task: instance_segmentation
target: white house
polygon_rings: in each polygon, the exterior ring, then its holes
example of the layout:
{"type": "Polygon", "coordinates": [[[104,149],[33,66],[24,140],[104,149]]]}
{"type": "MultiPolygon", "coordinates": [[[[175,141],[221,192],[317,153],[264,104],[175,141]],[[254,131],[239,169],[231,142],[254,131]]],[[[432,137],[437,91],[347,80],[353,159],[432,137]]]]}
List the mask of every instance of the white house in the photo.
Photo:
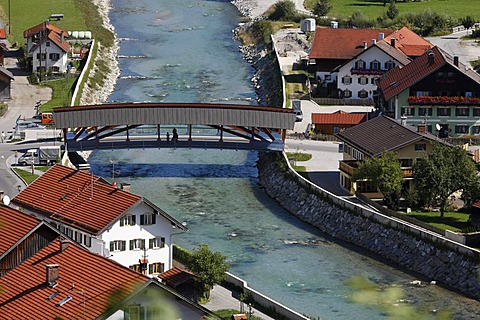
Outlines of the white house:
{"type": "Polygon", "coordinates": [[[129,192],[129,186],[125,185],[122,189],[113,186],[104,179],[92,175],[88,172],[56,165],[36,180],[13,199],[12,203],[50,223],[71,239],[86,247],[91,251],[110,258],[123,265],[148,275],[153,276],[168,270],[172,267],[172,234],[187,231],[186,227],[145,198],[129,192]]]}
{"type": "Polygon", "coordinates": [[[44,22],[40,24],[24,31],[24,36],[27,40],[27,52],[32,61],[33,72],[38,72],[42,70],[50,72],[67,72],[68,54],[70,51],[70,46],[66,39],[68,37],[68,33],[51,24],[48,22],[44,22]]]}
{"type": "Polygon", "coordinates": [[[366,43],[364,50],[346,63],[342,65],[336,70],[338,82],[337,86],[341,97],[348,99],[373,99],[377,89],[377,80],[385,73],[397,66],[402,67],[412,61],[404,53],[384,41],[377,42],[375,39],[372,39],[369,47],[366,43]]]}

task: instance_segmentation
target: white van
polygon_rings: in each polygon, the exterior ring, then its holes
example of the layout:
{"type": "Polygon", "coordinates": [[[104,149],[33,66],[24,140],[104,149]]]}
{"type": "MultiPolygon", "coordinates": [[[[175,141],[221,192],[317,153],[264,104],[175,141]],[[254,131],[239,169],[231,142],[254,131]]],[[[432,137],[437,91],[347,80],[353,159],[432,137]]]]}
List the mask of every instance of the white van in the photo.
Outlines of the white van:
{"type": "Polygon", "coordinates": [[[303,119],[303,113],[301,109],[301,100],[292,100],[291,103],[291,108],[293,109],[296,116],[296,122],[301,122],[303,119]]]}

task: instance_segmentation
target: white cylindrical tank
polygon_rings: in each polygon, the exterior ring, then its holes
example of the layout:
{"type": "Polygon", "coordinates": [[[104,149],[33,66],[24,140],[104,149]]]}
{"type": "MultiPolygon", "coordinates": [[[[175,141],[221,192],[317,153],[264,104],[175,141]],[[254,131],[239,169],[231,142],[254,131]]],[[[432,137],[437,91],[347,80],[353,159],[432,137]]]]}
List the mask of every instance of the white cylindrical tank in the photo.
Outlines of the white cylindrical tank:
{"type": "Polygon", "coordinates": [[[78,37],[81,39],[85,38],[85,31],[79,31],[78,33],[78,37]]]}
{"type": "Polygon", "coordinates": [[[330,26],[332,28],[338,28],[338,22],[334,21],[331,21],[330,26]]]}
{"type": "Polygon", "coordinates": [[[316,23],[315,19],[311,18],[307,18],[307,19],[302,20],[300,26],[302,32],[314,32],[316,27],[316,23]]]}
{"type": "Polygon", "coordinates": [[[85,31],[85,38],[87,39],[91,39],[92,36],[91,31],[85,31]]]}
{"type": "Polygon", "coordinates": [[[77,39],[78,39],[78,31],[72,31],[72,35],[71,33],[72,38],[77,39]]]}

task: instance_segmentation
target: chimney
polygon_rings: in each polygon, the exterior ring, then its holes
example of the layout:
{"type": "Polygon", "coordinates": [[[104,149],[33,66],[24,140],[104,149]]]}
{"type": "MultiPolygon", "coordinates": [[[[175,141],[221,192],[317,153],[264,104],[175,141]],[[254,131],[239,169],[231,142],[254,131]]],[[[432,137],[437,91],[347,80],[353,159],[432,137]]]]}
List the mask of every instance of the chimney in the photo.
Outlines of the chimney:
{"type": "Polygon", "coordinates": [[[122,183],[121,185],[121,189],[127,192],[131,192],[131,185],[128,183],[122,183]]]}
{"type": "Polygon", "coordinates": [[[429,64],[433,64],[435,60],[435,56],[434,52],[430,50],[429,52],[428,50],[428,62],[429,64]]]}
{"type": "Polygon", "coordinates": [[[57,282],[56,282],[59,278],[59,265],[57,264],[47,264],[46,267],[46,282],[48,286],[53,287],[57,285],[57,282]]]}
{"type": "Polygon", "coordinates": [[[396,46],[396,39],[395,38],[391,38],[390,42],[391,46],[395,48],[396,46]]]}
{"type": "Polygon", "coordinates": [[[459,57],[458,56],[454,56],[454,64],[457,68],[459,65],[459,57]]]}
{"type": "Polygon", "coordinates": [[[375,45],[376,43],[376,39],[371,39],[371,45],[375,45]]]}
{"type": "Polygon", "coordinates": [[[424,122],[422,122],[418,124],[417,128],[417,132],[420,133],[426,133],[426,126],[424,122]]]}
{"type": "Polygon", "coordinates": [[[378,36],[378,41],[383,41],[384,39],[384,33],[379,33],[378,36]]]}
{"type": "Polygon", "coordinates": [[[59,247],[60,252],[61,252],[65,251],[68,247],[70,242],[68,239],[61,239],[60,242],[60,249],[59,247]]]}
{"type": "Polygon", "coordinates": [[[367,49],[367,41],[364,41],[363,44],[363,49],[367,49]]]}
{"type": "Polygon", "coordinates": [[[407,122],[407,118],[406,116],[402,116],[401,119],[401,124],[402,126],[406,126],[407,124],[406,120],[407,122]]]}

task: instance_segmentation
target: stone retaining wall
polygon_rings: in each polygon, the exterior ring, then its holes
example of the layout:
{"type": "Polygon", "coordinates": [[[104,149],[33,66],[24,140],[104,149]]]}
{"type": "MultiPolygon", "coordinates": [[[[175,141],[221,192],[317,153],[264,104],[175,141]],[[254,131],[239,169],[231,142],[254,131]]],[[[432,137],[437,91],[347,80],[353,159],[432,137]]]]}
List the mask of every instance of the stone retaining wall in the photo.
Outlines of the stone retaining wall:
{"type": "Polygon", "coordinates": [[[468,249],[458,243],[458,251],[451,248],[457,245],[427,234],[414,233],[411,228],[372,211],[365,213],[366,209],[356,208],[346,201],[342,204],[343,200],[317,187],[306,184],[302,177],[292,171],[283,155],[271,153],[260,154],[258,163],[259,179],[267,194],[274,199],[283,207],[292,214],[322,231],[340,240],[349,242],[396,263],[407,269],[422,275],[428,280],[434,280],[476,299],[480,299],[480,262],[477,254],[469,255],[468,249]]]}

